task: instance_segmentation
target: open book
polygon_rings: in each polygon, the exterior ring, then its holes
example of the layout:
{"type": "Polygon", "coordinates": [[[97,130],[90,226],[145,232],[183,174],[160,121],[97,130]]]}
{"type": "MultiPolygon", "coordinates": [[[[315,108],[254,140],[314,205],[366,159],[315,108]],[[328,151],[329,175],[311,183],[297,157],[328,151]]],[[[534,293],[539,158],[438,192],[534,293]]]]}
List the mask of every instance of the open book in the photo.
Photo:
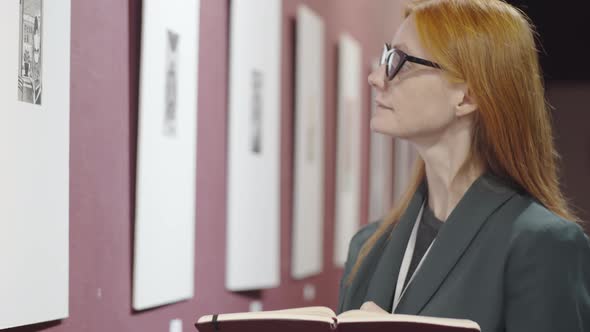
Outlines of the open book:
{"type": "Polygon", "coordinates": [[[476,322],[469,320],[410,315],[370,312],[362,310],[350,310],[337,315],[330,308],[322,306],[314,306],[281,310],[207,315],[200,317],[195,325],[199,332],[210,332],[214,331],[229,332],[236,331],[247,332],[251,331],[264,332],[279,331],[284,332],[299,331],[307,332],[326,331],[357,332],[419,332],[473,332],[480,331],[480,327],[476,322]]]}

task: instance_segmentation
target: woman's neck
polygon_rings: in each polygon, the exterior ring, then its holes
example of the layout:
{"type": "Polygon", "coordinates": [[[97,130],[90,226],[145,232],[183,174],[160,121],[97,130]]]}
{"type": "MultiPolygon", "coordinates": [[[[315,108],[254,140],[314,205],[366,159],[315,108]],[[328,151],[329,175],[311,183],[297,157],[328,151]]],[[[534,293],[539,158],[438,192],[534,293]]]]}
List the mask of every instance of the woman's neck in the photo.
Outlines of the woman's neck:
{"type": "Polygon", "coordinates": [[[444,177],[446,176],[442,174],[438,174],[431,170],[426,172],[426,178],[428,189],[428,195],[427,204],[435,216],[442,221],[446,221],[446,220],[473,182],[478,179],[485,170],[481,169],[478,170],[473,170],[467,174],[458,174],[454,180],[451,176],[444,177]]]}
{"type": "Polygon", "coordinates": [[[444,136],[433,144],[416,144],[416,148],[425,164],[426,178],[428,189],[428,205],[438,219],[445,221],[473,182],[485,172],[485,168],[481,162],[474,161],[460,173],[461,167],[465,160],[469,157],[471,137],[470,132],[466,130],[459,130],[450,135],[444,136]]]}

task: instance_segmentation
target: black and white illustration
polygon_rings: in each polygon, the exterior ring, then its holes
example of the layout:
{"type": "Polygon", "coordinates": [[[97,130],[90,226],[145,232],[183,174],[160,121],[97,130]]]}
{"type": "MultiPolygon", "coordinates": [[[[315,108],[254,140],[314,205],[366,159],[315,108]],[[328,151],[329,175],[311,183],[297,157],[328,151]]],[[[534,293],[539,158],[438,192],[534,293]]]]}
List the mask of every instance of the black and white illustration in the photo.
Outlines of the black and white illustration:
{"type": "Polygon", "coordinates": [[[252,126],[251,131],[251,151],[256,154],[262,154],[262,116],[263,110],[262,99],[263,77],[263,73],[258,70],[252,70],[252,110],[251,122],[252,126]]]}
{"type": "MultiPolygon", "coordinates": [[[[369,203],[368,220],[376,220],[383,217],[389,210],[392,206],[393,198],[393,144],[394,140],[389,136],[375,131],[371,131],[370,138],[370,166],[369,189],[369,203]]],[[[377,97],[377,89],[372,87],[370,96],[371,104],[371,116],[373,117],[377,109],[377,105],[375,101],[377,97]]],[[[372,64],[372,71],[378,70],[380,59],[376,58],[372,64]]],[[[399,179],[395,178],[397,185],[399,179]]]]}
{"type": "Polygon", "coordinates": [[[298,281],[321,273],[324,266],[324,192],[325,156],[324,152],[325,120],[325,50],[326,44],[325,24],[323,18],[309,7],[302,5],[297,10],[296,28],[294,41],[295,55],[295,110],[293,118],[294,138],[293,188],[292,231],[291,276],[298,281]]]}
{"type": "Polygon", "coordinates": [[[361,217],[360,207],[361,199],[361,145],[362,119],[361,106],[363,102],[361,96],[362,87],[361,83],[362,55],[362,50],[358,41],[348,34],[343,34],[340,38],[338,52],[338,103],[337,126],[336,187],[336,202],[334,262],[336,266],[343,267],[347,257],[349,243],[352,237],[359,228],[361,217]]]}
{"type": "Polygon", "coordinates": [[[42,0],[19,0],[19,25],[19,60],[18,83],[18,100],[33,104],[41,105],[43,87],[42,80],[42,20],[42,0]]]}
{"type": "Polygon", "coordinates": [[[165,109],[164,130],[164,134],[168,136],[176,136],[177,106],[178,67],[178,52],[179,34],[169,30],[167,31],[166,62],[165,89],[165,109]]]}
{"type": "Polygon", "coordinates": [[[359,175],[355,173],[354,165],[356,157],[352,155],[355,153],[357,141],[355,141],[355,136],[348,133],[352,133],[356,130],[355,123],[359,119],[355,119],[355,115],[357,108],[357,103],[356,99],[346,96],[341,110],[343,114],[340,114],[341,120],[341,127],[344,134],[340,135],[341,141],[341,149],[339,155],[338,163],[340,166],[340,172],[342,172],[340,188],[342,192],[351,192],[353,189],[353,179],[359,175]]]}
{"type": "Polygon", "coordinates": [[[59,321],[68,317],[70,312],[69,275],[70,178],[70,133],[71,125],[70,109],[72,92],[70,83],[71,17],[71,0],[0,0],[0,150],[2,154],[2,171],[0,175],[0,218],[1,222],[0,257],[0,330],[52,321],[59,321]]]}
{"type": "Polygon", "coordinates": [[[304,139],[306,143],[305,146],[306,164],[314,165],[317,159],[317,146],[318,144],[317,139],[318,123],[315,122],[317,112],[321,111],[317,108],[317,98],[314,94],[307,99],[307,107],[305,108],[306,116],[305,114],[306,120],[305,137],[304,139]]]}
{"type": "Polygon", "coordinates": [[[197,152],[197,141],[199,34],[200,0],[142,0],[141,43],[139,80],[138,123],[133,262],[133,279],[132,306],[134,310],[143,310],[194,297],[195,220],[197,152]],[[154,248],[158,248],[158,254],[154,255],[154,248]]]}
{"type": "Polygon", "coordinates": [[[231,291],[257,290],[277,287],[280,283],[280,193],[281,137],[280,133],[281,121],[281,71],[282,1],[254,0],[231,0],[229,11],[229,57],[227,170],[226,239],[226,262],[225,287],[231,291]]]}

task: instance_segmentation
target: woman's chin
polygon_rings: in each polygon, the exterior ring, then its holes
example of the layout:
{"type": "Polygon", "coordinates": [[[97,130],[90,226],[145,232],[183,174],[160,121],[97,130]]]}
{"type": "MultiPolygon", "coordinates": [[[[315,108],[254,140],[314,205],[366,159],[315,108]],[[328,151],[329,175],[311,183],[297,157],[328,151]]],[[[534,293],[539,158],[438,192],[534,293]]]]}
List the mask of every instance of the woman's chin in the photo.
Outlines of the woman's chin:
{"type": "Polygon", "coordinates": [[[379,120],[384,120],[376,117],[372,117],[370,123],[370,127],[373,132],[391,136],[394,136],[394,133],[392,132],[392,128],[388,127],[389,126],[384,125],[383,121],[379,120]]]}

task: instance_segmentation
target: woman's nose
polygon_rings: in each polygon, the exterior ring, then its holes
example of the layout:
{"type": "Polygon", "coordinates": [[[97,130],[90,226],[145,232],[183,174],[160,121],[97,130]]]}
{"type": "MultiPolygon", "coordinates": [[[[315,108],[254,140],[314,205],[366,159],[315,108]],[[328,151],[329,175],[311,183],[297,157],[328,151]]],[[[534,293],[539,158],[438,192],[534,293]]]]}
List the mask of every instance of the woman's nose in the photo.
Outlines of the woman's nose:
{"type": "Polygon", "coordinates": [[[384,89],[383,88],[385,84],[384,79],[384,75],[382,72],[383,68],[382,67],[384,66],[379,66],[379,67],[375,69],[369,74],[368,78],[368,82],[372,87],[380,89],[384,89]]]}

